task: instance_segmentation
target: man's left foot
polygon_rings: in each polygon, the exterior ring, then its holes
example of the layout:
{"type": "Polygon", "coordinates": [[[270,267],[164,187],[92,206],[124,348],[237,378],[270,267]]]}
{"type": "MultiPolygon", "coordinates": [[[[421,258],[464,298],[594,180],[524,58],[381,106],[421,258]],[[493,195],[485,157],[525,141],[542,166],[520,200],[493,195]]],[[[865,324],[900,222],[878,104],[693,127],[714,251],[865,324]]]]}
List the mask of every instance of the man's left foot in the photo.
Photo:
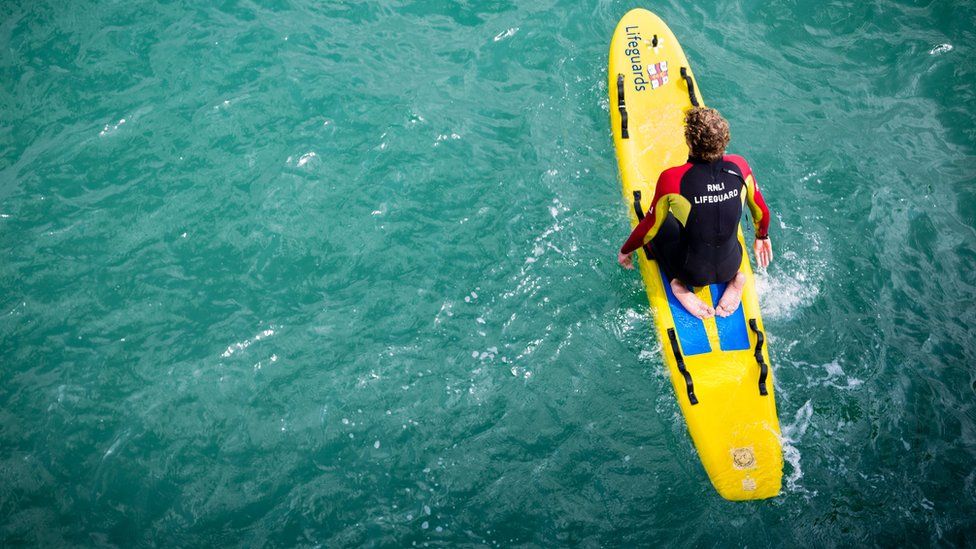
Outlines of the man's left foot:
{"type": "Polygon", "coordinates": [[[676,298],[687,311],[696,317],[702,320],[713,317],[716,311],[710,307],[678,280],[674,279],[670,283],[672,291],[676,298]]]}
{"type": "Polygon", "coordinates": [[[746,282],[746,278],[742,272],[738,272],[735,276],[729,283],[718,304],[715,310],[715,314],[721,317],[727,317],[734,313],[739,306],[741,302],[742,293],[746,282]]]}

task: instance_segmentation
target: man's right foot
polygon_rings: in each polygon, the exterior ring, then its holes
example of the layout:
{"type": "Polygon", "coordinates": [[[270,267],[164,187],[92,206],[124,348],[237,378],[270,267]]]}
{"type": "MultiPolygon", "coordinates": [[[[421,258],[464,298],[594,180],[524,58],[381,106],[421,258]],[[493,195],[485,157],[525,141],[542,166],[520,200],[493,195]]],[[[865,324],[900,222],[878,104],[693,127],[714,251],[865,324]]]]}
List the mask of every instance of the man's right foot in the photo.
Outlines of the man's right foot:
{"type": "Polygon", "coordinates": [[[700,319],[712,318],[715,314],[715,310],[709,306],[679,281],[676,279],[670,282],[672,291],[677,299],[688,312],[700,319]]]}

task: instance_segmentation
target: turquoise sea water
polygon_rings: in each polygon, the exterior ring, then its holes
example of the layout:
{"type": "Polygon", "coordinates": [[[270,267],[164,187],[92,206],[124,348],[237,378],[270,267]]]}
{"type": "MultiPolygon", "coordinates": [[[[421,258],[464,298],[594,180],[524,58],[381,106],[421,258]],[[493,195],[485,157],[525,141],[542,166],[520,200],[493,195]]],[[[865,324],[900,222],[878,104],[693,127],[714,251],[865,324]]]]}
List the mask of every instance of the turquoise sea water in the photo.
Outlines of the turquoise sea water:
{"type": "Polygon", "coordinates": [[[760,280],[787,456],[782,496],[762,502],[727,503],[713,491],[694,452],[661,362],[641,279],[615,264],[615,252],[629,231],[611,142],[605,72],[608,43],[616,21],[635,4],[616,1],[390,1],[363,3],[280,1],[202,3],[9,1],[0,10],[0,545],[163,546],[733,546],[974,545],[976,533],[976,10],[971,3],[729,1],[646,4],[671,24],[695,68],[704,98],[731,120],[734,151],[749,157],[773,211],[774,264],[760,280]]]}

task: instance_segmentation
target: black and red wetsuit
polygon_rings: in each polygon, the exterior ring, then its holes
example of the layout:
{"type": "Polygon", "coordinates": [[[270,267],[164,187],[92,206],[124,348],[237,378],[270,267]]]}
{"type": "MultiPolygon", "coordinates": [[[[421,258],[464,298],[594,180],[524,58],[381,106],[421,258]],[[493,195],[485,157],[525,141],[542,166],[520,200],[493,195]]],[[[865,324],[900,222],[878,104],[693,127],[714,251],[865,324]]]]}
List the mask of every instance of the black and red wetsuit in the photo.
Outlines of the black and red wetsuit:
{"type": "Polygon", "coordinates": [[[691,158],[684,164],[661,172],[650,209],[621,248],[621,253],[630,253],[648,243],[668,280],[678,279],[686,285],[697,286],[728,282],[735,276],[741,264],[742,250],[737,237],[737,229],[744,203],[748,203],[753,219],[757,238],[767,238],[770,215],[764,199],[745,159],[736,155],[727,155],[713,162],[691,158]]]}

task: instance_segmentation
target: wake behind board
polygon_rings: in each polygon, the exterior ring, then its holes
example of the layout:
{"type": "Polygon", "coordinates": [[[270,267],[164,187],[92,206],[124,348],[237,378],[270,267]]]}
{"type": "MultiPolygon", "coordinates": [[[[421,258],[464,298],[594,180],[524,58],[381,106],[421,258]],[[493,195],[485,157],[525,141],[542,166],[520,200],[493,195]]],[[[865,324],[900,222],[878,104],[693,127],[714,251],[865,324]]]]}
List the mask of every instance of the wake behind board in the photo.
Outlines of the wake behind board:
{"type": "MultiPolygon", "coordinates": [[[[731,317],[700,320],[688,313],[674,297],[656,261],[639,251],[639,268],[645,283],[665,363],[689,432],[712,484],[723,497],[730,500],[762,499],[777,495],[781,487],[783,460],[773,386],[773,379],[753,276],[741,227],[737,233],[744,252],[740,269],[747,277],[741,306],[731,317]]],[[[623,16],[614,33],[609,54],[609,89],[613,134],[625,201],[634,227],[652,200],[658,177],[664,169],[686,163],[689,152],[684,137],[684,115],[694,105],[704,105],[690,66],[674,34],[658,16],[644,9],[634,9],[623,16]]],[[[724,290],[724,284],[693,289],[704,301],[715,305],[724,290]]]]}

